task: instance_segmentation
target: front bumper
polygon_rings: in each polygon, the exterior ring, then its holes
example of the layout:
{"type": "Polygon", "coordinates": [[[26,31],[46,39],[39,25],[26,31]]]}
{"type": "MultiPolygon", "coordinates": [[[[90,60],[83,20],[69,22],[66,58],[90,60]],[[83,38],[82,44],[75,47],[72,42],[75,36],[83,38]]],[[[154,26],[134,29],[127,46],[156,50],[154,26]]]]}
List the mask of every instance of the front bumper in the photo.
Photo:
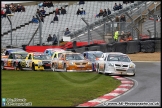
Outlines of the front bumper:
{"type": "Polygon", "coordinates": [[[118,75],[135,75],[135,68],[128,68],[124,70],[120,69],[117,69],[113,67],[111,69],[110,67],[106,69],[105,72],[105,73],[109,74],[118,75]]]}

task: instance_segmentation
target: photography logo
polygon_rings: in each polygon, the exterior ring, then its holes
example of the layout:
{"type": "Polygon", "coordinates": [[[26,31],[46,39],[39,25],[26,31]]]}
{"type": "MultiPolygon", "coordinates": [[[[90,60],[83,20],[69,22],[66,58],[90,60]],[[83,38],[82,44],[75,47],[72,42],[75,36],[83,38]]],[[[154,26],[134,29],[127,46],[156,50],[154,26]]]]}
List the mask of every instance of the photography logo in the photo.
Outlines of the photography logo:
{"type": "Polygon", "coordinates": [[[5,106],[6,102],[6,98],[2,98],[2,106],[5,106]]]}

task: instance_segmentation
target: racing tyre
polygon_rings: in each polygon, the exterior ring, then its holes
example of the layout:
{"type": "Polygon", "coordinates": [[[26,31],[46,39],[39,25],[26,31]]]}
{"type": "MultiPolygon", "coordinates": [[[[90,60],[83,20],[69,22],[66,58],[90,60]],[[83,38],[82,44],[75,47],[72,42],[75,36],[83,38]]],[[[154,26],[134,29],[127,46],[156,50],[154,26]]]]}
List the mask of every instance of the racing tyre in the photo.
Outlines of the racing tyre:
{"type": "Polygon", "coordinates": [[[52,71],[55,71],[56,68],[54,64],[52,64],[52,71]]]}
{"type": "Polygon", "coordinates": [[[23,70],[23,69],[20,63],[19,62],[18,67],[20,71],[23,70]]]}
{"type": "Polygon", "coordinates": [[[64,72],[67,72],[66,65],[65,63],[64,66],[64,72]]]}
{"type": "Polygon", "coordinates": [[[16,63],[13,64],[14,70],[18,70],[17,69],[16,63]]]}
{"type": "Polygon", "coordinates": [[[33,62],[32,66],[32,70],[35,71],[36,71],[35,68],[35,64],[33,62]]]}
{"type": "Polygon", "coordinates": [[[4,62],[1,62],[1,70],[4,70],[4,62]]]}

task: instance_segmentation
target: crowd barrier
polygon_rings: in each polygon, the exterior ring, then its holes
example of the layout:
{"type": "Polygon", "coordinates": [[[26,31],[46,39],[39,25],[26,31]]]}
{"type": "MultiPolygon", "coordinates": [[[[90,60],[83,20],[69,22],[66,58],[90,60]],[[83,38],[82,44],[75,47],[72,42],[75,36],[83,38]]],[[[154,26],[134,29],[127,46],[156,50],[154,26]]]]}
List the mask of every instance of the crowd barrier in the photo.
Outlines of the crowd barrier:
{"type": "MultiPolygon", "coordinates": [[[[121,42],[117,42],[109,44],[104,43],[100,44],[93,44],[81,46],[79,45],[80,46],[76,45],[79,43],[75,42],[73,44],[73,48],[68,48],[68,49],[66,48],[67,51],[70,51],[82,53],[86,51],[94,51],[111,52],[121,52],[127,54],[134,54],[139,52],[150,53],[157,52],[161,51],[161,40],[134,40],[136,41],[121,42]]],[[[23,48],[28,52],[34,51],[35,52],[43,52],[45,49],[50,48],[62,48],[58,46],[22,46],[26,48],[23,48]]]]}
{"type": "Polygon", "coordinates": [[[109,44],[104,44],[92,45],[81,47],[79,47],[79,48],[75,46],[75,48],[69,49],[66,50],[72,50],[76,52],[83,53],[85,51],[95,51],[110,52],[121,52],[127,54],[134,54],[139,52],[150,53],[161,51],[160,47],[161,43],[161,40],[140,40],[142,41],[134,40],[136,41],[121,42],[117,42],[109,44]]]}

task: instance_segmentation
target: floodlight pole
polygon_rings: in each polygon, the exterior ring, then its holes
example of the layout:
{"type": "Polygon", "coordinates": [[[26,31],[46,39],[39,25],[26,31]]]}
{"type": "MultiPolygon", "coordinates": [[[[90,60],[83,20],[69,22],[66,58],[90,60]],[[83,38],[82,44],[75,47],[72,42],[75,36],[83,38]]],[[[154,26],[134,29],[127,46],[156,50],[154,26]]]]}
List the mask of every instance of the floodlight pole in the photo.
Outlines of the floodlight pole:
{"type": "Polygon", "coordinates": [[[89,25],[85,20],[84,18],[81,18],[86,24],[88,27],[88,45],[90,45],[90,29],[89,25]]]}
{"type": "Polygon", "coordinates": [[[11,49],[12,47],[12,23],[9,17],[10,16],[12,15],[7,15],[7,19],[9,20],[11,27],[11,49]]]}

